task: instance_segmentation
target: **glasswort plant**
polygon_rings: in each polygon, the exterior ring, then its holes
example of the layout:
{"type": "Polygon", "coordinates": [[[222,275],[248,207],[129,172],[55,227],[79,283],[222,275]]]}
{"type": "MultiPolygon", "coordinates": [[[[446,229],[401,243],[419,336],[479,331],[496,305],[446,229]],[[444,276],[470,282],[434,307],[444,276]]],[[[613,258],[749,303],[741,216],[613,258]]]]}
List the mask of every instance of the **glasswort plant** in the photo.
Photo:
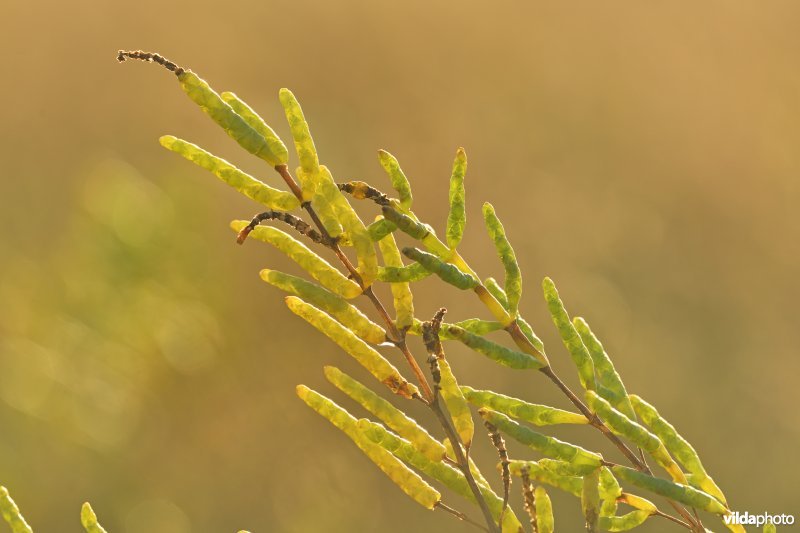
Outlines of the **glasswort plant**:
{"type": "MultiPolygon", "coordinates": [[[[584,319],[570,316],[551,278],[542,280],[543,298],[565,347],[576,368],[582,392],[572,391],[553,370],[540,339],[518,310],[523,290],[521,270],[505,229],[491,203],[483,205],[484,224],[506,274],[503,284],[477,274],[458,251],[466,227],[465,202],[466,152],[457,149],[450,178],[449,207],[444,241],[414,213],[412,187],[395,157],[381,149],[378,160],[395,190],[395,198],[362,181],[336,182],[330,170],[321,163],[307,122],[297,99],[287,88],[278,94],[288,122],[299,166],[293,174],[289,168],[289,150],[273,129],[247,104],[231,92],[217,93],[199,76],[156,53],[120,50],[118,61],[132,59],[157,63],[175,75],[183,92],[244,149],[264,161],[279,174],[288,190],[276,189],[190,142],[168,135],[160,138],[161,145],[211,172],[224,182],[267,209],[249,220],[235,220],[230,224],[240,245],[250,238],[267,243],[297,263],[311,280],[265,268],[260,273],[262,280],[288,294],[284,300],[290,311],[327,336],[398,397],[395,403],[333,366],[324,367],[324,375],[336,388],[362,406],[375,419],[358,418],[332,400],[304,385],[297,385],[298,398],[340,430],[407,495],[426,509],[443,511],[484,531],[552,533],[555,524],[548,490],[562,490],[579,499],[587,531],[628,531],[654,517],[667,524],[694,532],[707,532],[702,513],[721,518],[733,513],[723,493],[704,468],[696,451],[658,411],[638,395],[629,394],[607,353],[584,319]],[[536,371],[554,384],[574,406],[575,412],[532,403],[499,392],[476,389],[458,381],[457,371],[446,356],[445,343],[458,342],[508,369],[536,371]],[[445,308],[426,321],[415,317],[411,285],[431,275],[463,291],[472,291],[485,306],[489,317],[445,322],[445,308]],[[616,464],[597,452],[543,433],[542,428],[562,424],[592,426],[613,444],[629,464],[616,464]],[[498,455],[502,494],[496,493],[469,455],[477,427],[484,427],[498,455]],[[426,429],[403,411],[403,402],[418,401],[429,409],[439,425],[426,429]],[[477,507],[481,520],[447,504],[443,488],[468,499],[477,507]],[[526,524],[508,502],[513,477],[520,480],[526,524]],[[403,355],[411,380],[376,349],[380,345],[393,347],[403,355]],[[534,450],[539,460],[511,458],[505,439],[512,439],[534,450]],[[375,203],[376,219],[363,223],[349,200],[375,203]],[[394,317],[372,288],[379,283],[390,284],[394,317]],[[407,336],[421,336],[429,356],[424,360],[410,351],[407,336]],[[313,249],[327,248],[340,262],[335,267],[313,249]],[[377,324],[358,308],[359,304],[371,306],[381,319],[377,324]],[[653,472],[645,457],[649,455],[664,473],[653,472]],[[635,488],[637,493],[626,492],[620,483],[635,488]],[[512,342],[500,343],[500,332],[512,342]]],[[[0,510],[14,533],[32,531],[3,487],[0,491],[0,510]]],[[[88,532],[104,531],[88,503],[81,510],[81,521],[88,532]]],[[[731,532],[745,532],[741,525],[721,521],[731,532]]]]}
{"type": "Polygon", "coordinates": [[[505,230],[492,205],[483,204],[484,223],[506,273],[502,286],[492,279],[482,280],[457,251],[465,231],[465,179],[468,161],[464,149],[457,149],[450,180],[449,210],[444,241],[414,214],[412,189],[396,158],[382,150],[378,158],[398,197],[393,198],[364,182],[337,183],[320,160],[301,106],[290,90],[282,89],[278,95],[288,121],[299,165],[294,175],[288,170],[289,152],[274,130],[234,93],[216,93],[202,78],[155,53],[120,51],[118,60],[134,59],[158,63],[175,74],[184,92],[246,150],[267,162],[282,178],[289,191],[276,190],[195,145],[172,136],[161,137],[162,146],[204,167],[237,190],[270,209],[248,221],[233,221],[239,244],[249,236],[270,244],[295,261],[318,283],[271,270],[262,270],[261,278],[289,294],[285,301],[290,310],[329,337],[402,400],[422,401],[433,412],[441,427],[425,429],[392,403],[334,367],[326,367],[325,376],[381,422],[356,418],[330,399],[301,384],[297,388],[298,397],[341,430],[395,483],[424,508],[445,510],[488,531],[520,531],[524,527],[508,503],[511,474],[524,477],[525,506],[535,530],[548,531],[554,526],[544,485],[566,490],[580,497],[587,531],[621,531],[633,528],[655,515],[692,531],[705,531],[698,510],[721,516],[730,514],[724,495],[703,468],[694,449],[655,410],[637,396],[629,396],[608,355],[582,318],[571,319],[552,280],[545,278],[542,291],[554,323],[577,370],[584,398],[571,390],[553,371],[540,340],[518,311],[523,287],[520,267],[505,230]],[[576,407],[577,413],[525,402],[504,395],[460,385],[442,343],[455,340],[507,368],[538,371],[552,381],[576,407]],[[493,320],[468,319],[455,323],[444,323],[444,308],[427,322],[415,318],[411,284],[431,274],[462,290],[474,292],[487,308],[493,320]],[[607,461],[602,455],[533,430],[527,424],[539,426],[561,423],[588,424],[605,434],[632,465],[628,467],[607,461]],[[476,427],[470,405],[475,406],[501,458],[503,497],[493,491],[469,455],[476,427]],[[484,517],[481,525],[448,506],[430,480],[472,499],[484,517]],[[288,225],[314,246],[332,249],[344,270],[340,271],[291,234],[272,225],[262,226],[267,221],[288,225]],[[409,381],[374,346],[390,343],[402,353],[415,379],[409,381]],[[510,460],[503,436],[534,448],[543,458],[537,461],[510,460]],[[644,498],[622,492],[619,480],[664,498],[678,516],[669,515],[644,498]],[[346,198],[374,202],[381,209],[374,222],[365,225],[346,198]],[[428,354],[429,378],[407,344],[407,335],[422,335],[428,354]],[[377,283],[390,283],[395,314],[393,319],[372,288],[377,283]],[[368,300],[383,321],[376,325],[354,305],[357,300],[368,300]],[[489,333],[502,330],[511,337],[513,348],[488,338],[489,333]],[[668,473],[668,479],[656,476],[644,458],[646,453],[668,473]],[[395,239],[399,231],[412,241],[399,249],[395,239]],[[618,502],[634,508],[626,514],[617,514],[618,502]],[[310,223],[287,211],[305,211],[310,223]]]}

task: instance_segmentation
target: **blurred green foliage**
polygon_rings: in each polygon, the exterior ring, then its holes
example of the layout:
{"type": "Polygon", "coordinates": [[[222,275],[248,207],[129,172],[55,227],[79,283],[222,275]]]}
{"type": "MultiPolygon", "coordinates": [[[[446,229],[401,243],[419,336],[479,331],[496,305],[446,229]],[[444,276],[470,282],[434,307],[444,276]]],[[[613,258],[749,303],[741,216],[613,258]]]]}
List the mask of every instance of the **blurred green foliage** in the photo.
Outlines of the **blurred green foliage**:
{"type": "MultiPolygon", "coordinates": [[[[527,277],[555,276],[573,310],[587,317],[634,393],[644,392],[698,449],[717,480],[737,507],[791,513],[798,467],[782,451],[800,446],[800,416],[793,410],[800,332],[796,327],[800,249],[798,132],[797,3],[681,4],[551,5],[544,2],[452,5],[289,2],[242,2],[226,7],[225,20],[209,16],[210,3],[141,3],[135,8],[81,1],[6,5],[2,35],[4,119],[0,223],[0,476],[29,520],[44,531],[56,531],[89,498],[109,531],[273,530],[288,531],[452,528],[451,517],[416,512],[415,503],[395,499],[392,484],[364,466],[366,460],[294,400],[294,384],[315,373],[322,363],[344,362],[323,337],[307,335],[257,277],[259,267],[293,268],[262,248],[236,249],[223,220],[252,215],[253,205],[157,147],[158,134],[191,132],[200,144],[263,177],[258,161],[240,160],[237,147],[164,82],[113,62],[118,47],[151,47],[194,67],[217,85],[232,87],[276,124],[282,113],[273,96],[280,86],[292,86],[314,119],[315,135],[337,177],[383,179],[372,150],[385,147],[402,160],[407,175],[426,182],[426,195],[415,198],[415,209],[443,226],[453,147],[464,145],[470,152],[470,196],[491,201],[501,213],[527,277]],[[295,39],[296,25],[275,23],[303,19],[306,39],[295,39]],[[295,446],[288,460],[284,437],[291,432],[295,446]],[[292,338],[304,332],[302,350],[292,338]],[[329,438],[333,451],[318,453],[329,438]]],[[[466,384],[497,390],[526,390],[530,382],[452,347],[466,384]]],[[[573,499],[552,493],[558,526],[579,528],[581,512],[573,499]]],[[[502,275],[483,242],[461,244],[477,271],[502,275]]],[[[460,297],[455,290],[417,291],[420,317],[460,297]]],[[[557,403],[557,393],[537,386],[525,400],[557,403]]],[[[550,319],[541,309],[524,310],[535,326],[550,319]]],[[[539,326],[547,346],[556,346],[556,335],[539,326]]],[[[468,205],[468,220],[480,220],[479,205],[468,205]]],[[[489,460],[495,452],[475,446],[474,454],[489,460]]],[[[465,317],[480,307],[464,298],[465,317]]]]}

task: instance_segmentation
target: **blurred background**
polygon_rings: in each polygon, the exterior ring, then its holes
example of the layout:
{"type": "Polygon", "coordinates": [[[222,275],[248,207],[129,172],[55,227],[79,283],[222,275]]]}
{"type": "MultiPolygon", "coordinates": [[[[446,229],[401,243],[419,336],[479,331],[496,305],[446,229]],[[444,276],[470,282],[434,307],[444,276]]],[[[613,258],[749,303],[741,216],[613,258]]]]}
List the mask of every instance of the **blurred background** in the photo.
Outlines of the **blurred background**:
{"type": "MultiPolygon", "coordinates": [[[[518,253],[526,283],[522,310],[544,341],[555,368],[575,387],[574,370],[550,323],[539,289],[542,276],[554,278],[571,313],[585,317],[603,341],[631,391],[647,397],[692,442],[736,510],[800,514],[795,452],[800,444],[798,328],[800,85],[798,66],[800,5],[791,1],[690,3],[408,2],[157,2],[146,0],[130,5],[76,0],[72,2],[5,2],[0,37],[3,113],[0,154],[0,477],[37,531],[79,531],[78,506],[89,499],[109,532],[469,531],[447,514],[425,511],[399,492],[346,438],[295,398],[295,384],[306,383],[364,415],[325,382],[321,367],[328,363],[367,380],[345,354],[286,310],[280,294],[257,278],[263,266],[296,272],[276,251],[254,241],[237,248],[227,222],[252,216],[259,208],[204,171],[159,147],[157,137],[169,133],[189,139],[277,186],[277,177],[236,145],[184,96],[171,75],[153,65],[115,62],[118,48],[154,50],[200,74],[219,90],[235,90],[288,138],[276,91],[289,86],[302,102],[321,156],[339,180],[364,179],[389,190],[375,152],[383,147],[397,156],[415,188],[416,213],[443,231],[450,164],[458,145],[468,150],[468,225],[462,253],[482,275],[503,276],[480,220],[481,202],[493,201],[518,253]]],[[[457,345],[447,349],[462,382],[480,388],[495,388],[528,400],[569,407],[544,377],[502,369],[457,345]]],[[[447,305],[451,320],[486,315],[472,296],[439,283],[425,281],[415,293],[419,317],[447,305]]],[[[578,531],[581,523],[579,502],[553,490],[558,531],[578,531]]],[[[553,432],[622,459],[589,429],[553,432]]],[[[485,438],[473,453],[489,475],[496,459],[485,438]]],[[[673,527],[654,518],[641,531],[672,531],[673,527]]],[[[477,517],[478,511],[453,495],[445,500],[477,517]]],[[[433,421],[413,404],[409,410],[432,428],[433,421]]]]}

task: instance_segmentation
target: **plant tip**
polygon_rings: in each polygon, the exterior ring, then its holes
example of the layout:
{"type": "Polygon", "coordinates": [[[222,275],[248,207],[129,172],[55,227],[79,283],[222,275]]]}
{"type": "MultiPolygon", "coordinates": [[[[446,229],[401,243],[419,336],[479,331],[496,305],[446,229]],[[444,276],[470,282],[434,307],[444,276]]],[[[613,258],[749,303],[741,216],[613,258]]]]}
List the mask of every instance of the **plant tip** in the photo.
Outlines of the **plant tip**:
{"type": "Polygon", "coordinates": [[[236,239],[237,244],[242,245],[247,238],[250,233],[253,229],[253,228],[248,225],[238,232],[236,239]]]}
{"type": "Polygon", "coordinates": [[[280,88],[279,91],[279,97],[280,101],[284,104],[288,101],[292,101],[296,100],[295,96],[290,89],[286,88],[280,88]]]}

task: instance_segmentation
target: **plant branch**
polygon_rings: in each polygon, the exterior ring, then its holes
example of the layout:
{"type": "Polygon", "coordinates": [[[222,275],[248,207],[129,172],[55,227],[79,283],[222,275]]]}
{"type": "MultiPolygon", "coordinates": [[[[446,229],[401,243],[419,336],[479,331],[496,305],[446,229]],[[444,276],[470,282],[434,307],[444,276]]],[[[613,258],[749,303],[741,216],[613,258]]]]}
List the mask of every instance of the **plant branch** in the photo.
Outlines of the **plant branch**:
{"type": "Polygon", "coordinates": [[[450,507],[443,503],[444,502],[438,501],[434,508],[437,509],[441,509],[453,515],[457,518],[474,526],[484,531],[490,531],[479,523],[472,520],[465,514],[450,507]]]}
{"type": "MultiPolygon", "coordinates": [[[[586,405],[557,375],[548,363],[539,370],[544,374],[558,387],[589,421],[590,425],[596,428],[620,450],[625,456],[638,470],[651,474],[651,470],[645,461],[639,459],[623,441],[611,431],[599,417],[589,409],[586,405]]],[[[520,349],[541,361],[547,361],[546,357],[539,351],[523,333],[516,320],[512,319],[506,330],[520,349]]],[[[475,291],[481,300],[498,319],[508,319],[509,315],[499,302],[481,285],[475,291]]],[[[672,500],[668,500],[671,506],[694,528],[700,528],[685,509],[672,500]]],[[[478,279],[480,279],[461,256],[455,253],[453,263],[478,279]]],[[[432,233],[427,236],[434,238],[440,245],[445,246],[432,233]]],[[[703,529],[696,529],[702,533],[703,529]]]]}
{"type": "Polygon", "coordinates": [[[307,212],[322,236],[328,243],[340,261],[348,271],[351,278],[361,286],[362,292],[372,303],[388,328],[391,341],[400,349],[416,377],[426,400],[430,401],[432,393],[426,377],[406,345],[404,334],[398,330],[383,304],[375,294],[371,287],[365,287],[363,278],[329,233],[309,201],[304,201],[302,191],[288,169],[287,165],[279,165],[274,168],[282,177],[290,189],[300,201],[302,206],[307,212]]]}
{"type": "Polygon", "coordinates": [[[491,533],[499,532],[487,504],[472,474],[467,457],[463,453],[461,441],[450,423],[449,416],[445,411],[446,407],[439,402],[439,396],[433,394],[425,376],[406,344],[405,332],[398,329],[388,314],[385,307],[372,289],[364,284],[363,278],[326,229],[310,202],[303,199],[302,191],[288,169],[287,165],[277,165],[275,168],[301,203],[322,236],[327,242],[349,273],[351,278],[361,286],[363,293],[371,301],[385,323],[387,327],[395,345],[400,349],[417,378],[427,404],[434,413],[451,442],[458,466],[464,475],[477,503],[483,512],[491,533]]]}
{"type": "Polygon", "coordinates": [[[695,529],[694,526],[659,510],[653,511],[653,515],[661,517],[680,525],[685,528],[691,530],[695,529]]]}
{"type": "MultiPolygon", "coordinates": [[[[589,409],[586,405],[558,376],[550,365],[538,369],[547,376],[567,397],[589,421],[590,425],[596,428],[614,444],[637,469],[651,475],[652,471],[647,464],[641,459],[616,435],[608,428],[598,416],[589,409]]],[[[527,352],[533,351],[539,353],[536,348],[521,331],[515,320],[507,329],[518,346],[527,352]]],[[[672,500],[667,499],[668,503],[690,524],[692,529],[703,533],[704,529],[693,519],[687,510],[672,500]]]]}

